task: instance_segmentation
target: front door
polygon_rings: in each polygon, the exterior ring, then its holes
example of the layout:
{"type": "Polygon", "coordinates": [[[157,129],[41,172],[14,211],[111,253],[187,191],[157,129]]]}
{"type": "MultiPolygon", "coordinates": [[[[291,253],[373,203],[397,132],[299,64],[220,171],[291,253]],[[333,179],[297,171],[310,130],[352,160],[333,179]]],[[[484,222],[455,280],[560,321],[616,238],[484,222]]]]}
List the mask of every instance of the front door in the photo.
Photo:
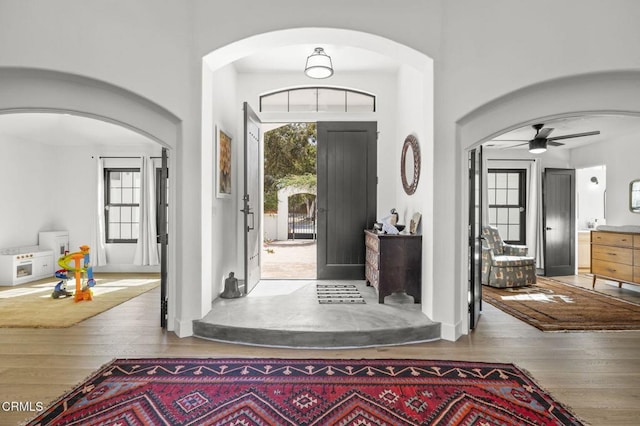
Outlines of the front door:
{"type": "Polygon", "coordinates": [[[365,250],[364,239],[364,229],[371,229],[376,219],[377,169],[377,122],[317,122],[317,219],[318,229],[317,258],[317,279],[364,279],[365,250]]]}
{"type": "Polygon", "coordinates": [[[551,276],[574,275],[575,269],[575,169],[560,169],[546,168],[544,173],[543,186],[543,217],[544,264],[545,276],[551,276]]]}
{"type": "Polygon", "coordinates": [[[244,246],[244,291],[246,295],[260,282],[260,266],[261,228],[262,194],[260,182],[260,172],[261,168],[260,153],[261,123],[258,117],[249,104],[245,101],[243,105],[244,113],[244,185],[243,208],[244,246]]]}

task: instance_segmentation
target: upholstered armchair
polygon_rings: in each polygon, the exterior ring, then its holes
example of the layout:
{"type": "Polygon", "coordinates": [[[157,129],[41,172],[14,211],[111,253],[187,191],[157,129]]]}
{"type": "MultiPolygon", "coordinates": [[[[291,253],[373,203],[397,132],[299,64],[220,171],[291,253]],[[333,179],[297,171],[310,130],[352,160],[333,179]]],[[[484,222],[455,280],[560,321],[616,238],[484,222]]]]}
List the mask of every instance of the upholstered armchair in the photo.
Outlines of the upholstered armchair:
{"type": "Polygon", "coordinates": [[[485,226],[482,231],[483,237],[482,264],[482,284],[493,287],[506,288],[510,288],[528,286],[536,283],[536,271],[535,258],[527,255],[528,250],[526,246],[522,246],[512,245],[504,243],[496,228],[489,226],[485,226]]]}

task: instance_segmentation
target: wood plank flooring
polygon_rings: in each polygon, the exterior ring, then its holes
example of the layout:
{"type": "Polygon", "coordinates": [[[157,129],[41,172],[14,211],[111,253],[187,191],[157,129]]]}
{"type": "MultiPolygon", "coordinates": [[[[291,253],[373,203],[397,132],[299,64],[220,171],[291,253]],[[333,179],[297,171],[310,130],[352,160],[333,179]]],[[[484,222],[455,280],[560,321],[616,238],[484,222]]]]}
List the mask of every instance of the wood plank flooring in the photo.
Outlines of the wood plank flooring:
{"type": "MultiPolygon", "coordinates": [[[[114,358],[141,357],[269,357],[292,358],[400,358],[484,361],[514,363],[531,374],[538,384],[571,409],[589,425],[637,425],[640,417],[640,332],[608,332],[544,333],[486,304],[476,331],[454,342],[443,341],[405,346],[341,350],[302,350],[253,347],[218,343],[191,338],[180,339],[170,332],[163,332],[159,327],[159,290],[153,290],[73,327],[65,329],[0,329],[0,402],[23,401],[49,403],[73,387],[101,366],[114,358]]],[[[18,424],[32,417],[36,413],[1,410],[0,425],[18,424]]]]}

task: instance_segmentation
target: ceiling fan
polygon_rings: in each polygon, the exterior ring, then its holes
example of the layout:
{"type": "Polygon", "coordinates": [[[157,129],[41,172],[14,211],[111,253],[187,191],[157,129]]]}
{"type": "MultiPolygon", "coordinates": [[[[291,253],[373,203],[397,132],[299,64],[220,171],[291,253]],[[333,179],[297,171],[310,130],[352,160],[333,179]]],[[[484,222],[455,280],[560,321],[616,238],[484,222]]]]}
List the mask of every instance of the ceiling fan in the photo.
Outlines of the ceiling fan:
{"type": "MultiPolygon", "coordinates": [[[[544,124],[543,123],[531,125],[536,131],[534,138],[521,144],[515,146],[529,145],[529,151],[535,154],[542,153],[546,151],[548,145],[553,146],[560,146],[565,144],[555,141],[565,139],[589,136],[598,135],[601,131],[594,131],[564,135],[553,137],[548,137],[554,129],[552,128],[544,128],[544,124]]],[[[522,140],[520,141],[524,142],[526,141],[522,140]]]]}

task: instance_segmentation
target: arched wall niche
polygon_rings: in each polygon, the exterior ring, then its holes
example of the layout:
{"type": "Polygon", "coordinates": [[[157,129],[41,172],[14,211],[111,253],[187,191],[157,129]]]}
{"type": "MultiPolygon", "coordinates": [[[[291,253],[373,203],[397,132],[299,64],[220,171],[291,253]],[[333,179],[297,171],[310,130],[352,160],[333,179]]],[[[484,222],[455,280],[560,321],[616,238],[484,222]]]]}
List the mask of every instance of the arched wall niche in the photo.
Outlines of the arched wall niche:
{"type": "MultiPolygon", "coordinates": [[[[468,205],[467,152],[482,143],[506,132],[536,123],[560,118],[590,114],[608,114],[640,116],[640,71],[631,70],[594,73],[570,76],[541,82],[515,91],[498,98],[475,109],[456,122],[456,154],[459,160],[459,176],[456,194],[461,220],[458,224],[457,233],[456,258],[464,287],[467,282],[467,219],[468,205]]],[[[458,293],[461,312],[467,312],[468,296],[466,286],[458,293]]],[[[460,331],[465,335],[468,331],[468,321],[461,321],[464,325],[460,331]]]]}

